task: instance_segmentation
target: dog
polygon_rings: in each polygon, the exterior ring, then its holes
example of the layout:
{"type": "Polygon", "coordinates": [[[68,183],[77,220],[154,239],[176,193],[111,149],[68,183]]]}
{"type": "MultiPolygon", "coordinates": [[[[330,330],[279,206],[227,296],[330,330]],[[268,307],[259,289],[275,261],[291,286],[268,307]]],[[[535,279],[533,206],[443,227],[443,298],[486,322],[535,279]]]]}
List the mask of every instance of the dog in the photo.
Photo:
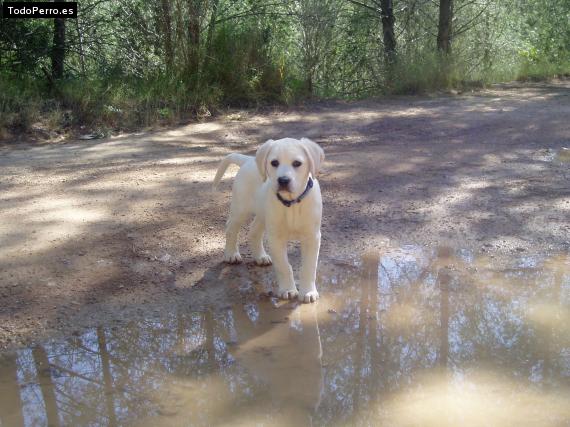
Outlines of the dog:
{"type": "Polygon", "coordinates": [[[316,301],[319,297],[316,287],[316,274],[321,238],[322,198],[319,183],[316,177],[324,160],[324,152],[318,144],[306,138],[299,139],[285,138],[278,140],[269,140],[258,148],[255,157],[234,153],[228,155],[221,162],[214,179],[213,187],[216,188],[229,165],[234,164],[240,166],[233,185],[230,212],[227,222],[224,261],[230,263],[238,263],[242,261],[238,244],[238,237],[241,226],[254,215],[249,234],[249,241],[255,262],[259,265],[268,265],[273,264],[279,289],[279,297],[283,299],[297,299],[307,303],[316,301]],[[287,243],[291,240],[298,240],[301,244],[301,263],[299,291],[296,287],[291,266],[288,260],[287,243]],[[266,233],[270,256],[266,253],[263,243],[263,234],[266,233]]]}

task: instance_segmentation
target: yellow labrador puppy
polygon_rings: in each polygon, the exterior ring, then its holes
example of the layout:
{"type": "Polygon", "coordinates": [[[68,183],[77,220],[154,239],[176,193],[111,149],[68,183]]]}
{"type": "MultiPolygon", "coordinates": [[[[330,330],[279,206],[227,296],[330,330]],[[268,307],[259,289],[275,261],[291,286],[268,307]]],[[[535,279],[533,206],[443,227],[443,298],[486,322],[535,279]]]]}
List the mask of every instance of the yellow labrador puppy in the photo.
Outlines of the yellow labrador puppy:
{"type": "Polygon", "coordinates": [[[273,263],[279,289],[279,296],[283,299],[293,299],[297,297],[306,303],[315,301],[319,298],[315,282],[321,235],[322,200],[319,184],[315,178],[324,159],[324,152],[317,144],[306,138],[299,139],[286,138],[278,140],[269,140],[259,147],[254,157],[234,153],[227,156],[222,160],[214,180],[214,189],[230,164],[236,164],[240,166],[233,185],[230,213],[227,223],[224,260],[229,263],[238,263],[242,261],[238,246],[238,236],[240,228],[251,216],[255,215],[249,234],[250,245],[255,261],[258,265],[268,265],[273,263]],[[287,244],[291,239],[300,241],[302,258],[300,276],[299,292],[296,287],[291,266],[288,261],[287,244]],[[263,233],[266,231],[271,259],[266,253],[263,244],[263,233]]]}

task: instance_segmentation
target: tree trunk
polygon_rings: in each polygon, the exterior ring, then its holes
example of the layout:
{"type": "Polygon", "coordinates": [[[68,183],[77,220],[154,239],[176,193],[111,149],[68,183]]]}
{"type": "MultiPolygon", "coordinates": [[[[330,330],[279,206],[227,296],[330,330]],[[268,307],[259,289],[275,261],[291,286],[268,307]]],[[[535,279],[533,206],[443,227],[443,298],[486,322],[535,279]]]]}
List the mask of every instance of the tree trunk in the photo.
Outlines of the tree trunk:
{"type": "Polygon", "coordinates": [[[189,12],[188,37],[188,67],[191,75],[196,75],[199,68],[199,55],[200,33],[200,0],[188,0],[189,12]]]}
{"type": "Polygon", "coordinates": [[[314,93],[313,80],[312,73],[309,69],[307,72],[306,70],[306,75],[307,75],[305,84],[306,86],[307,95],[312,98],[314,93]]]}
{"type": "Polygon", "coordinates": [[[392,0],[381,0],[381,8],[383,36],[384,48],[387,60],[392,63],[395,59],[396,47],[396,40],[394,28],[395,18],[393,13],[393,9],[392,0]]]}
{"type": "Polygon", "coordinates": [[[52,77],[55,79],[59,79],[63,77],[64,70],[65,48],[65,20],[62,18],[55,18],[54,21],[53,46],[52,49],[52,77]]]}
{"type": "Polygon", "coordinates": [[[208,354],[209,368],[213,373],[215,367],[217,366],[216,361],[216,348],[215,344],[214,317],[212,312],[209,309],[204,315],[205,328],[206,340],[206,349],[208,354]]]}
{"type": "Polygon", "coordinates": [[[84,46],[83,39],[83,33],[82,33],[79,21],[79,15],[75,20],[79,44],[79,55],[81,71],[82,76],[85,77],[86,73],[85,60],[84,46]]]}
{"type": "Polygon", "coordinates": [[[45,350],[42,346],[38,345],[32,350],[32,354],[36,369],[45,411],[47,424],[48,427],[55,427],[60,426],[60,421],[54,383],[51,376],[51,368],[47,354],[45,350]]]}
{"type": "Polygon", "coordinates": [[[3,365],[1,370],[3,378],[0,384],[0,426],[11,426],[18,427],[24,427],[24,420],[22,410],[22,401],[20,393],[20,386],[18,382],[18,362],[16,356],[9,356],[3,361],[3,365]]]}
{"type": "Polygon", "coordinates": [[[484,72],[489,73],[492,65],[492,54],[491,50],[492,42],[490,39],[490,35],[492,34],[490,19],[490,14],[486,11],[485,16],[484,47],[483,62],[484,72]]]}
{"type": "Polygon", "coordinates": [[[353,406],[356,413],[362,410],[363,401],[366,396],[366,384],[369,378],[365,372],[369,374],[371,366],[364,366],[369,362],[367,361],[368,345],[370,344],[368,336],[369,332],[368,323],[368,319],[370,308],[370,288],[371,284],[368,279],[368,273],[372,259],[367,253],[364,258],[364,264],[365,278],[360,289],[359,312],[358,333],[356,347],[356,351],[355,372],[358,379],[357,387],[354,388],[352,395],[353,406]]]}
{"type": "Polygon", "coordinates": [[[206,43],[206,48],[203,66],[201,70],[205,70],[208,66],[212,58],[213,53],[212,50],[212,46],[214,35],[216,23],[218,12],[218,8],[219,0],[212,0],[211,13],[208,28],[206,43]]]}
{"type": "Polygon", "coordinates": [[[394,80],[394,67],[396,60],[396,40],[394,28],[395,18],[393,12],[392,0],[381,0],[381,9],[382,25],[384,49],[384,55],[386,66],[386,82],[387,86],[392,87],[394,80]]]}
{"type": "Polygon", "coordinates": [[[453,8],[453,0],[440,0],[439,14],[439,18],[437,42],[437,49],[447,55],[451,53],[452,30],[453,8]]]}
{"type": "Polygon", "coordinates": [[[171,2],[170,0],[161,0],[161,11],[162,31],[164,38],[164,45],[165,61],[167,72],[171,72],[173,68],[174,60],[174,55],[172,37],[171,2]]]}
{"type": "MultiPolygon", "coordinates": [[[[445,369],[448,365],[449,353],[449,323],[450,313],[449,288],[452,281],[452,277],[448,268],[444,267],[438,270],[437,275],[437,281],[440,293],[440,339],[438,355],[438,362],[439,366],[445,369]]],[[[453,252],[447,248],[440,248],[438,251],[438,259],[444,264],[452,260],[453,252]]]]}
{"type": "Polygon", "coordinates": [[[440,291],[440,343],[438,355],[438,362],[441,367],[446,368],[448,364],[449,354],[449,319],[450,315],[449,302],[449,286],[451,281],[451,277],[449,273],[446,269],[441,269],[438,274],[438,279],[440,291]]]}
{"type": "Polygon", "coordinates": [[[108,350],[104,328],[98,326],[96,330],[97,334],[98,344],[102,371],[108,419],[108,427],[117,427],[117,420],[115,410],[113,379],[110,364],[110,356],[108,350]]]}

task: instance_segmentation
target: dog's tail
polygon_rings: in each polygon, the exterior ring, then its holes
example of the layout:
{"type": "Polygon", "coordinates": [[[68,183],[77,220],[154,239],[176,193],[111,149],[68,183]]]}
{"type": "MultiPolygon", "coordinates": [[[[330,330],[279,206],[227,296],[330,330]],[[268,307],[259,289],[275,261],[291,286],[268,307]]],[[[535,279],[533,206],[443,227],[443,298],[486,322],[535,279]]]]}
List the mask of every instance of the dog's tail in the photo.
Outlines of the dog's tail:
{"type": "Polygon", "coordinates": [[[230,164],[235,164],[241,167],[245,163],[253,157],[237,153],[233,153],[226,156],[221,162],[219,166],[213,182],[213,190],[215,190],[223,176],[230,164]]]}

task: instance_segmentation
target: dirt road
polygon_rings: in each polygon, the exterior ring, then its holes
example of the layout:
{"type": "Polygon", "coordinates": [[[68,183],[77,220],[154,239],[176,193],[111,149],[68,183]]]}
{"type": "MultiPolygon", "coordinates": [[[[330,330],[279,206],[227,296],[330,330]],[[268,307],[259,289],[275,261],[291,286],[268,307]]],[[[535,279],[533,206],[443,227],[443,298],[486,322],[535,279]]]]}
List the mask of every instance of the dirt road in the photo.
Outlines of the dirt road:
{"type": "Polygon", "coordinates": [[[235,274],[255,274],[271,288],[272,271],[247,264],[232,268],[220,266],[230,181],[227,177],[219,193],[209,191],[218,160],[232,150],[252,154],[259,143],[269,138],[309,136],[323,146],[328,157],[320,179],[324,197],[322,265],[347,258],[370,249],[411,243],[426,246],[445,245],[489,253],[499,259],[526,252],[570,251],[570,168],[564,147],[570,147],[570,81],[545,84],[500,86],[475,94],[420,98],[404,97],[375,101],[321,103],[284,112],[258,114],[243,112],[205,123],[193,124],[171,130],[52,145],[18,145],[0,147],[0,349],[18,347],[55,334],[68,334],[102,322],[122,322],[181,304],[191,309],[207,304],[225,305],[234,297],[224,284],[235,274]]]}

